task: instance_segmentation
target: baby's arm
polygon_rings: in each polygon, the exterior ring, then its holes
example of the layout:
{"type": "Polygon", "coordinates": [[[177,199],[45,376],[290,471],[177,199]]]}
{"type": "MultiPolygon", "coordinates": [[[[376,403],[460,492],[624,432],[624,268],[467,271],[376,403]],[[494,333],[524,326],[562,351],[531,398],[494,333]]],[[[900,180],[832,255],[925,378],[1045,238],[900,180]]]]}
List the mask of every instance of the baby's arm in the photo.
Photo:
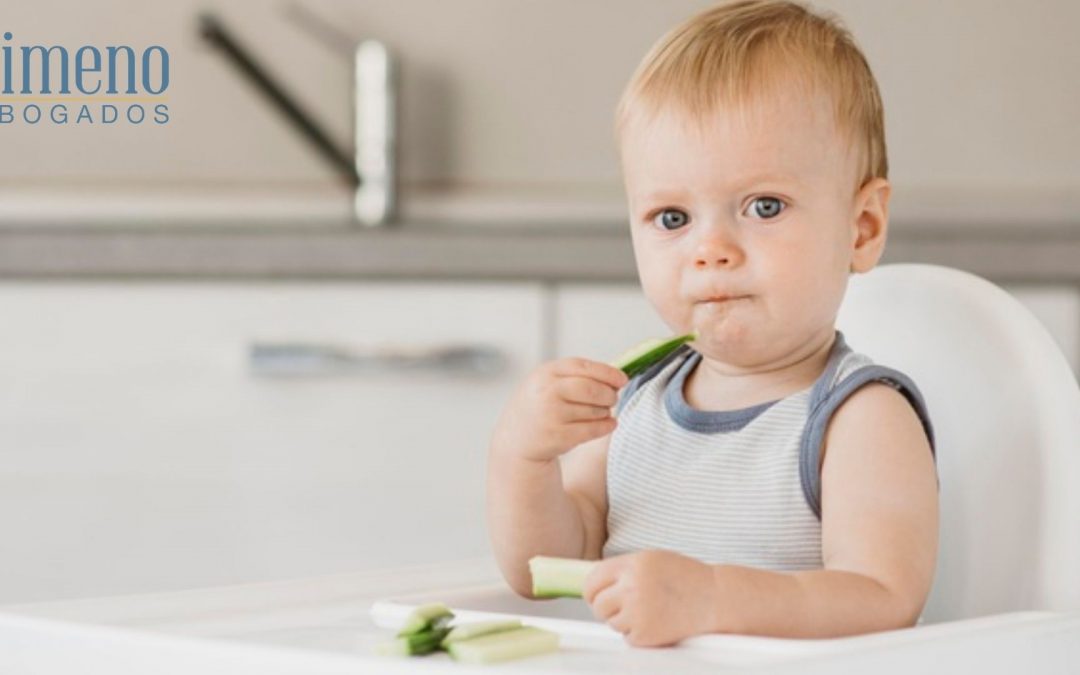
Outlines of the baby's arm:
{"type": "Polygon", "coordinates": [[[609,412],[617,399],[617,390],[628,381],[622,372],[606,364],[580,359],[562,359],[537,368],[519,389],[499,421],[490,447],[487,480],[487,510],[489,531],[497,561],[508,583],[517,593],[531,598],[531,580],[527,562],[534,555],[598,559],[604,536],[605,491],[604,478],[607,443],[616,422],[609,412]]]}
{"type": "Polygon", "coordinates": [[[606,529],[607,502],[606,483],[607,455],[612,433],[583,444],[572,452],[562,457],[563,482],[566,492],[576,504],[581,517],[584,530],[584,545],[582,555],[576,556],[589,560],[597,560],[601,557],[603,546],[607,538],[606,529]]]}
{"type": "Polygon", "coordinates": [[[873,383],[860,388],[834,413],[825,436],[826,456],[822,471],[822,543],[825,570],[783,573],[733,565],[709,565],[669,551],[645,551],[603,560],[586,580],[585,597],[596,615],[626,635],[631,644],[643,646],[668,645],[696,634],[716,632],[807,638],[835,637],[912,626],[921,612],[931,587],[937,553],[938,501],[936,477],[931,451],[921,423],[904,396],[887,385],[873,383]]]}
{"type": "MultiPolygon", "coordinates": [[[[872,383],[859,388],[835,413],[826,432],[822,475],[822,548],[825,570],[798,574],[798,604],[787,609],[795,623],[787,630],[792,634],[808,636],[835,636],[912,626],[920,615],[931,588],[937,557],[939,516],[937,479],[932,453],[923,425],[905,396],[886,384],[872,383]]],[[[759,627],[769,628],[768,620],[759,627]]]]}

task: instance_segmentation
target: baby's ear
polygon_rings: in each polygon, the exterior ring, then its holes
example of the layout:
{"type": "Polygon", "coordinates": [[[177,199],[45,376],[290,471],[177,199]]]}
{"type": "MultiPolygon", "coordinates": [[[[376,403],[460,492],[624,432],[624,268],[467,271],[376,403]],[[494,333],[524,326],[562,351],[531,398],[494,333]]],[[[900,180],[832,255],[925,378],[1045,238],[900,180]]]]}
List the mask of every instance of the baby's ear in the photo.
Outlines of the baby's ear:
{"type": "Polygon", "coordinates": [[[891,193],[891,186],[887,179],[876,177],[865,182],[855,197],[851,223],[851,237],[852,245],[850,272],[865,273],[872,269],[879,261],[884,251],[888,226],[888,203],[891,193]]]}

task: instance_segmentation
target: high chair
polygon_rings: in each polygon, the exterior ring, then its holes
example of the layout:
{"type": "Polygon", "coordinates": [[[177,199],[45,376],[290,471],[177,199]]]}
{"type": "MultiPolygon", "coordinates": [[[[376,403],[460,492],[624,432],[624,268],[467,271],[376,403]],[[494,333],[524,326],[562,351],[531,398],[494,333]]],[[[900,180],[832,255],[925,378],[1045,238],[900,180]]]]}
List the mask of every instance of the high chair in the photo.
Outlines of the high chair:
{"type": "Polygon", "coordinates": [[[935,432],[937,462],[940,485],[940,548],[934,585],[922,618],[927,624],[1023,610],[1080,610],[1080,387],[1065,358],[1048,332],[1020,302],[991,282],[959,270],[927,264],[889,264],[852,278],[836,324],[852,348],[909,375],[923,393],[935,432]]]}
{"type": "MultiPolygon", "coordinates": [[[[919,627],[844,638],[797,640],[731,635],[702,635],[682,641],[678,654],[694,653],[716,664],[790,667],[792,672],[845,672],[978,671],[982,673],[1067,672],[1080,656],[1080,388],[1063,353],[1032,313],[1003,289],[968,272],[927,264],[888,264],[852,278],[836,323],[853,349],[910,376],[922,392],[934,427],[940,490],[940,546],[935,582],[919,627]]],[[[591,622],[589,610],[578,600],[548,604],[518,599],[501,584],[380,601],[371,610],[377,625],[392,629],[418,604],[443,598],[468,619],[480,620],[515,615],[570,636],[610,637],[610,628],[591,622]]]]}

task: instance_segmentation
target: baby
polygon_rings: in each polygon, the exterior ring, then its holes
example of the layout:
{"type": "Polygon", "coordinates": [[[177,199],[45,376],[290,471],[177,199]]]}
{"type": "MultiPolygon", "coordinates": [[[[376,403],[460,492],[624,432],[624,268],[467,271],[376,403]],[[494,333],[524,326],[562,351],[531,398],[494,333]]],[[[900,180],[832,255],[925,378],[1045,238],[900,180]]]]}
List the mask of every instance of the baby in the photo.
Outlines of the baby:
{"type": "Polygon", "coordinates": [[[506,580],[520,595],[532,596],[527,560],[536,555],[602,560],[586,578],[584,596],[595,615],[639,646],[669,645],[699,633],[729,633],[822,638],[913,626],[919,618],[931,587],[937,554],[938,492],[932,428],[921,394],[910,378],[851,349],[834,325],[850,274],[870,271],[880,259],[886,240],[889,192],[881,96],[865,59],[840,22],[791,2],[744,0],[711,8],[671,31],[651,50],[633,76],[616,111],[616,131],[638,272],[646,298],[676,335],[697,330],[698,338],[631,379],[609,364],[578,358],[561,358],[538,367],[516,391],[496,426],[489,453],[488,518],[495,554],[506,580]]]}

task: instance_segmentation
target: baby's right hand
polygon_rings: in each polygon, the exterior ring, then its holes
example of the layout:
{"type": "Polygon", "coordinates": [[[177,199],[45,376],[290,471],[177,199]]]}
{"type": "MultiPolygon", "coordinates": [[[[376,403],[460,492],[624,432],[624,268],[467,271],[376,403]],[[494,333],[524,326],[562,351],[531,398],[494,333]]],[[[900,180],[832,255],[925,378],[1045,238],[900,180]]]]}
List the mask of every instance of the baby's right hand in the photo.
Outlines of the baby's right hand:
{"type": "Polygon", "coordinates": [[[618,402],[618,391],[630,379],[621,370],[608,364],[577,357],[569,357],[548,362],[533,370],[515,392],[499,420],[493,436],[493,450],[536,461],[550,461],[586,441],[606,435],[615,429],[616,421],[609,410],[618,402]]]}

